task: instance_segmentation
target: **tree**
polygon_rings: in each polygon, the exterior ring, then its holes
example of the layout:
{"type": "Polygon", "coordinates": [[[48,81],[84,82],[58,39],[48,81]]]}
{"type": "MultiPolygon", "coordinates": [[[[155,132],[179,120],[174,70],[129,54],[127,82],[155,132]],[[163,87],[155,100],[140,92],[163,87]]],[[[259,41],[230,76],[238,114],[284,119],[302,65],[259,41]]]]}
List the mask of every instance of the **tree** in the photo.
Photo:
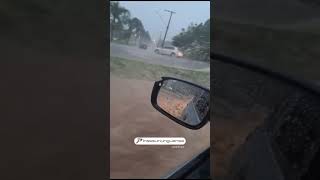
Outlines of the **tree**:
{"type": "Polygon", "coordinates": [[[144,33],[145,32],[144,27],[142,23],[139,19],[135,17],[136,18],[131,19],[129,22],[129,28],[127,34],[127,44],[129,44],[129,41],[132,36],[132,34],[135,38],[135,45],[137,40],[137,39],[141,37],[144,33]]]}
{"type": "Polygon", "coordinates": [[[136,45],[139,38],[140,42],[142,40],[147,41],[151,41],[151,36],[150,38],[149,32],[145,31],[143,24],[139,19],[135,17],[131,19],[129,10],[119,5],[119,2],[114,1],[110,1],[110,28],[111,26],[110,33],[111,41],[113,40],[116,35],[116,31],[119,38],[119,39],[124,40],[129,44],[130,39],[133,37],[136,45]]]}
{"type": "Polygon", "coordinates": [[[211,60],[210,59],[210,19],[209,19],[204,23],[197,24],[191,23],[186,29],[182,28],[181,33],[173,37],[173,41],[172,43],[173,45],[178,47],[183,50],[185,55],[193,59],[207,61],[211,60]]]}
{"type": "Polygon", "coordinates": [[[112,41],[114,37],[114,33],[115,31],[119,31],[123,30],[123,26],[128,23],[128,22],[130,18],[130,12],[125,8],[120,6],[119,3],[120,2],[111,1],[110,4],[110,21],[111,27],[110,31],[111,35],[111,41],[112,41]]]}

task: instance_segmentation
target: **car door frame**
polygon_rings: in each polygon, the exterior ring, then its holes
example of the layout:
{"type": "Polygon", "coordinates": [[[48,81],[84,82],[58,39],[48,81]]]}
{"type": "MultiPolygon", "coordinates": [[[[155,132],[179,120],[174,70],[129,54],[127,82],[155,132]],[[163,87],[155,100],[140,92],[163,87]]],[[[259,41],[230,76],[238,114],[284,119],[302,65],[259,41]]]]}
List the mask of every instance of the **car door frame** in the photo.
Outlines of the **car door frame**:
{"type": "Polygon", "coordinates": [[[210,161],[210,147],[208,147],[208,148],[198,154],[189,161],[186,162],[179,166],[163,178],[164,179],[211,179],[211,175],[210,170],[211,170],[210,161]]]}

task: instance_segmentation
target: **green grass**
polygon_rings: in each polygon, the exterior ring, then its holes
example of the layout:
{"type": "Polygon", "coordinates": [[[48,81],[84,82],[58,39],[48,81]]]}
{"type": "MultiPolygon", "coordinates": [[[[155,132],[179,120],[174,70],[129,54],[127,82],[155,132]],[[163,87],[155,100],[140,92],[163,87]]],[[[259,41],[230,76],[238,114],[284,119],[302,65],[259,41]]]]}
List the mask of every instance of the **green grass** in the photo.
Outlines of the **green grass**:
{"type": "Polygon", "coordinates": [[[167,76],[179,78],[186,80],[205,86],[209,87],[210,83],[210,72],[201,72],[189,70],[180,69],[176,68],[163,66],[161,65],[149,64],[137,61],[129,60],[121,58],[115,57],[110,57],[110,73],[113,75],[124,78],[137,79],[149,80],[153,81],[160,80],[162,76],[167,76]]]}

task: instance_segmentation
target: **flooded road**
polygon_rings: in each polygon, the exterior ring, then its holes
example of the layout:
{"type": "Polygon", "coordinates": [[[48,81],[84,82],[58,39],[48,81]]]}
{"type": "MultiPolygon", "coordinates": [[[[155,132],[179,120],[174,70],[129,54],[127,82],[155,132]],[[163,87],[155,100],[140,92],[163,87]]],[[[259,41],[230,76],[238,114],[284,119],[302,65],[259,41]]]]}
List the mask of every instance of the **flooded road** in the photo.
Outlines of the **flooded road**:
{"type": "Polygon", "coordinates": [[[205,150],[210,144],[210,123],[199,130],[190,130],[170,120],[152,107],[150,100],[151,93],[154,82],[150,81],[127,79],[119,78],[111,75],[110,82],[110,103],[111,107],[110,122],[111,131],[110,138],[110,170],[111,178],[160,178],[165,176],[171,171],[186,161],[190,160],[193,156],[205,150]],[[170,146],[138,146],[134,144],[134,137],[186,137],[186,143],[183,148],[174,148],[170,146]]]}

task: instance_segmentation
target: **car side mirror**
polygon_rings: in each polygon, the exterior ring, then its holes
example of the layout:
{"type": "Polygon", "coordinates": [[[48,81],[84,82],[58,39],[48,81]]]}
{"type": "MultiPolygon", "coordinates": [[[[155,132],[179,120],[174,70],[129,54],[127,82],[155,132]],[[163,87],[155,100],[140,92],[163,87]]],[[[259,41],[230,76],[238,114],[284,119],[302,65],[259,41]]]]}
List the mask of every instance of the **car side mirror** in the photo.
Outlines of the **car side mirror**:
{"type": "Polygon", "coordinates": [[[154,108],[172,120],[179,124],[191,129],[198,129],[202,127],[207,123],[209,119],[210,107],[210,91],[205,88],[190,82],[174,78],[168,77],[162,77],[162,80],[155,82],[152,93],[151,98],[151,102],[154,108]]]}

